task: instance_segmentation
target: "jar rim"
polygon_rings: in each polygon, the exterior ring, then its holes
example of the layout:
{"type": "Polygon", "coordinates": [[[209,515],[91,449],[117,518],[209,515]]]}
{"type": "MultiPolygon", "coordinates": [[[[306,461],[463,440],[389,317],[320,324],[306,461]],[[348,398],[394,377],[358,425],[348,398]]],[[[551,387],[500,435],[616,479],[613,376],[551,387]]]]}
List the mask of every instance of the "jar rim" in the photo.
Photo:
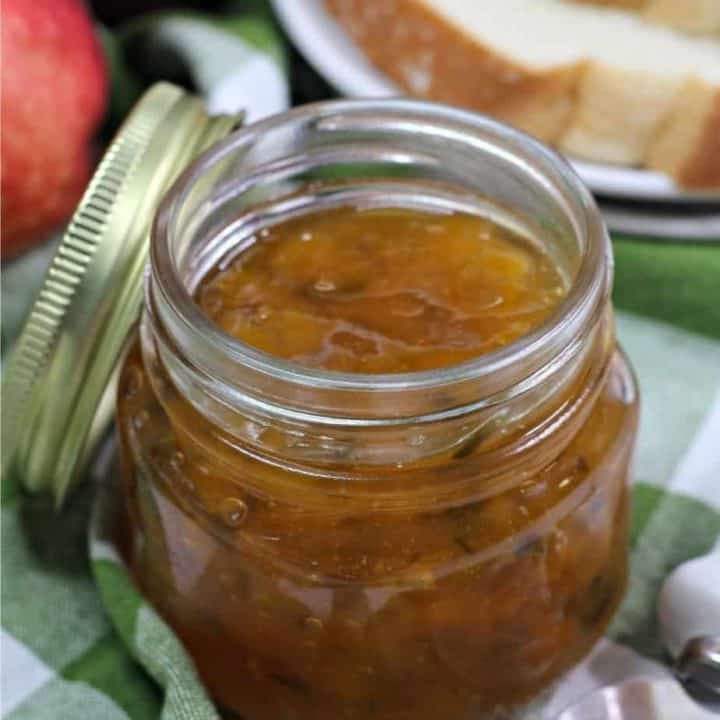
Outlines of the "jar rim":
{"type": "Polygon", "coordinates": [[[151,243],[152,280],[164,303],[184,325],[231,361],[278,380],[314,389],[365,392],[422,390],[495,375],[524,362],[557,339],[559,331],[567,338],[572,338],[593,316],[597,317],[609,295],[612,272],[612,254],[608,235],[594,199],[572,168],[560,155],[530,136],[501,122],[467,110],[427,101],[399,99],[335,100],[304,105],[241,128],[198,157],[182,174],[166,194],[158,210],[153,227],[151,243]],[[430,370],[390,374],[350,373],[310,367],[269,354],[227,334],[204,314],[193,298],[174,263],[171,238],[177,213],[197,180],[212,167],[261,135],[303,119],[318,123],[339,122],[362,114],[433,120],[476,140],[519,163],[550,190],[562,196],[582,245],[579,266],[565,296],[544,322],[532,331],[501,348],[464,362],[430,370]]]}

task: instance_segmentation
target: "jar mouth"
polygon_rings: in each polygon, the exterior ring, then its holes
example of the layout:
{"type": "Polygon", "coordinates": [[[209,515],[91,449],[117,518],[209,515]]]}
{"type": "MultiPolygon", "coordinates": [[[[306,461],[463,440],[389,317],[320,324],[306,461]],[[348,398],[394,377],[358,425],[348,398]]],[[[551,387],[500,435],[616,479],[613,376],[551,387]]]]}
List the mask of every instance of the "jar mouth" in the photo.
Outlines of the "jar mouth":
{"type": "MultiPolygon", "coordinates": [[[[612,257],[609,239],[596,204],[569,164],[558,154],[531,137],[500,122],[472,112],[440,104],[404,99],[344,100],[309,104],[241,128],[196,159],[168,191],[154,221],[151,248],[152,305],[163,323],[175,327],[169,331],[184,353],[194,356],[203,367],[202,353],[220,354],[229,363],[295,387],[366,393],[420,391],[501,376],[516,368],[526,368],[528,376],[549,364],[593,324],[607,301],[611,283],[612,257]],[[424,371],[387,374],[349,373],[311,367],[271,355],[225,333],[206,316],[196,302],[178,261],[178,238],[184,231],[183,225],[198,225],[183,209],[190,203],[196,185],[222,164],[255,152],[264,138],[285,133],[284,142],[294,142],[301,126],[343,141],[351,134],[371,133],[384,126],[422,146],[429,137],[466,147],[467,156],[484,154],[535,191],[544,194],[567,221],[580,256],[567,293],[541,326],[501,348],[461,363],[424,371]]],[[[243,180],[249,188],[291,164],[293,155],[281,151],[266,162],[261,154],[243,180]]],[[[206,219],[223,199],[228,186],[217,179],[215,193],[198,205],[206,219]]],[[[350,161],[368,159],[361,140],[355,140],[343,150],[350,161]]],[[[402,147],[390,145],[385,148],[399,165],[408,161],[402,157],[402,147]]],[[[209,363],[208,373],[217,373],[220,366],[209,363]]],[[[331,146],[326,143],[318,152],[330,153],[331,146]]]]}

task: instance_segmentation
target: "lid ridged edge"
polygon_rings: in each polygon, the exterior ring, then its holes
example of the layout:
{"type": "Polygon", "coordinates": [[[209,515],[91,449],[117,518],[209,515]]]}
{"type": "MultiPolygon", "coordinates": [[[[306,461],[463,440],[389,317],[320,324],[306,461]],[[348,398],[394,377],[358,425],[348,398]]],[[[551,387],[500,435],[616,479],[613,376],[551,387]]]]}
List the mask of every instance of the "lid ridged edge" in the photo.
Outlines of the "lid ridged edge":
{"type": "MultiPolygon", "coordinates": [[[[143,96],[117,135],[99,165],[54,256],[37,299],[9,359],[2,381],[2,494],[6,496],[20,477],[28,490],[52,489],[60,503],[87,449],[88,437],[102,430],[108,418],[93,423],[94,407],[99,401],[117,358],[88,359],[79,349],[69,350],[68,344],[87,342],[89,347],[109,334],[106,328],[94,327],[95,306],[86,307],[85,299],[96,301],[105,294],[105,283],[117,282],[118,267],[131,275],[121,293],[122,305],[104,312],[119,325],[122,338],[113,338],[112,348],[119,347],[141,304],[142,267],[147,256],[147,227],[131,215],[128,199],[133,182],[146,181],[163,149],[184,144],[167,142],[174,129],[190,136],[176,159],[163,157],[159,187],[166,188],[193,156],[228,133],[241,121],[238,117],[207,118],[198,99],[167,83],[159,83],[143,96]],[[68,379],[68,388],[63,388],[63,371],[88,370],[68,379]],[[59,407],[67,410],[68,417],[43,417],[59,407]],[[122,224],[124,231],[113,235],[112,221],[122,224]],[[87,377],[92,377],[92,388],[83,386],[87,377]]],[[[147,204],[146,187],[137,194],[147,204]]]]}

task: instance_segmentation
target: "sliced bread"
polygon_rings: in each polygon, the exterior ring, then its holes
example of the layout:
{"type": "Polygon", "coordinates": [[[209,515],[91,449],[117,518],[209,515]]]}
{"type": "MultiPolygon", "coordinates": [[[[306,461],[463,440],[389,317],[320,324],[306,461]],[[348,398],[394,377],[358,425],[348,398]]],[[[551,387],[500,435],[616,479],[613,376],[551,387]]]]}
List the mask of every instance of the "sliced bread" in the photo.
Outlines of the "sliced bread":
{"type": "Polygon", "coordinates": [[[646,161],[647,167],[664,172],[674,177],[679,184],[688,187],[705,188],[720,187],[720,94],[717,88],[698,80],[691,80],[684,85],[650,147],[646,161]]]}
{"type": "Polygon", "coordinates": [[[713,145],[720,132],[717,104],[720,100],[720,40],[690,36],[644,22],[636,13],[556,0],[325,0],[327,5],[375,65],[411,94],[473,108],[505,120],[578,157],[625,165],[650,166],[670,172],[679,182],[691,187],[720,187],[720,154],[713,145]],[[696,103],[691,112],[683,104],[689,100],[696,103]]]}

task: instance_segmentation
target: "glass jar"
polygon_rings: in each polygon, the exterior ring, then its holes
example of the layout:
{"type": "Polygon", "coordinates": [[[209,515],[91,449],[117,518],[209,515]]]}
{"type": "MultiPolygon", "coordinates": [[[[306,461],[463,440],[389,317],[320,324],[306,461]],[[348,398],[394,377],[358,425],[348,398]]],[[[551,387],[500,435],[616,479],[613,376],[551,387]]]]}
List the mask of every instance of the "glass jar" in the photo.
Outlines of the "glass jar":
{"type": "Polygon", "coordinates": [[[288,718],[501,718],[536,698],[584,655],[601,635],[623,595],[627,574],[628,466],[636,431],[638,393],[628,364],[616,346],[609,296],[612,266],[609,241],[592,198],[562,159],[522,133],[468,112],[413,100],[329,102],[297,109],[241,130],[206,153],[181,176],[160,208],[152,234],[151,265],[139,338],[127,355],[119,381],[118,414],[130,532],[129,559],[138,584],[182,639],[217,703],[249,720],[288,718]],[[458,210],[492,216],[540,242],[569,280],[569,291],[544,326],[502,349],[458,365],[425,372],[384,375],[343,374],[304,367],[262,353],[222,333],[193,302],[193,292],[205,274],[262,237],[264,228],[289,217],[346,205],[458,210]]]}

